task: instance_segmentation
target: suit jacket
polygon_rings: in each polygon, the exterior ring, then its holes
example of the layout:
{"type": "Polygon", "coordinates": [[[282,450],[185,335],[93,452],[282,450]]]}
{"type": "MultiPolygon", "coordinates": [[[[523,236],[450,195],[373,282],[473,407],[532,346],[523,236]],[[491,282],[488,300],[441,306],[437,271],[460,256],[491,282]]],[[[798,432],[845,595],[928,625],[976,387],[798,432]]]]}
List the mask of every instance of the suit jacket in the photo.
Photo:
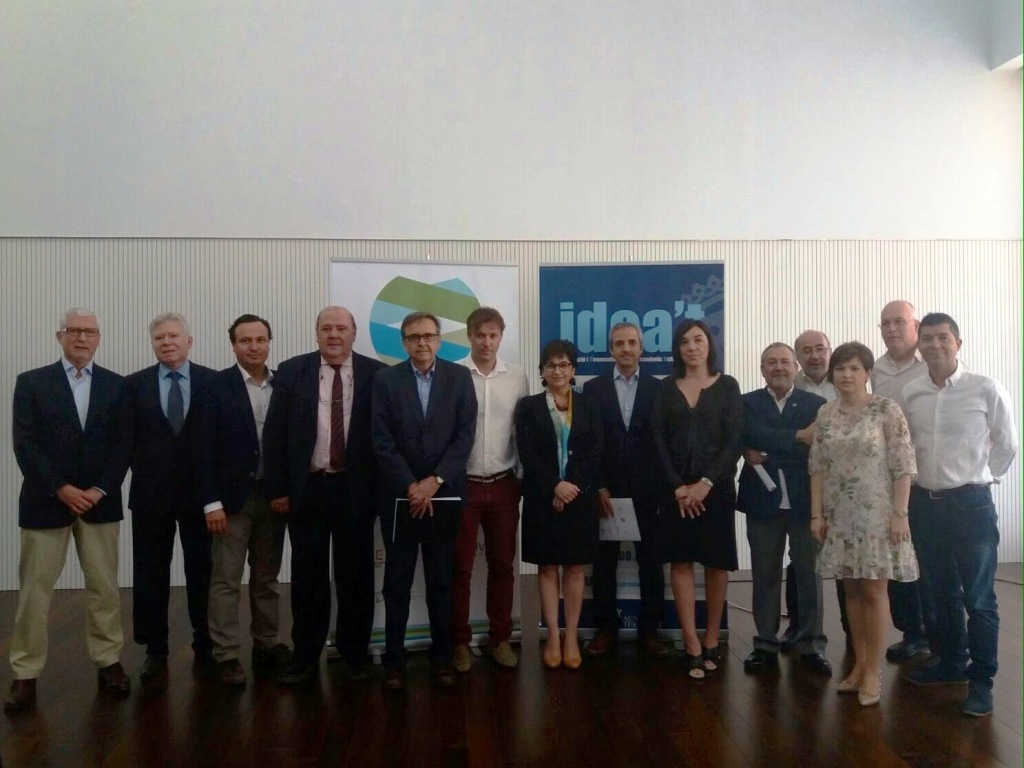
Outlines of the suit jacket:
{"type": "MultiPolygon", "coordinates": [[[[273,392],[263,431],[264,477],[267,494],[270,499],[289,497],[293,511],[297,509],[310,472],[310,465],[316,442],[320,378],[321,356],[319,351],[289,358],[278,367],[273,382],[273,392]]],[[[375,466],[370,437],[370,419],[373,375],[386,366],[380,361],[352,352],[353,380],[352,406],[345,451],[346,479],[354,511],[371,510],[375,480],[375,466]]]]}
{"type": "Polygon", "coordinates": [[[208,433],[202,442],[205,453],[204,462],[212,463],[216,492],[226,514],[233,515],[240,512],[253,489],[259,467],[261,448],[250,398],[242,374],[236,364],[219,372],[216,377],[216,385],[210,411],[204,423],[208,433]]]}
{"type": "MultiPolygon", "coordinates": [[[[545,392],[522,399],[517,410],[516,425],[516,439],[524,472],[522,488],[524,504],[537,503],[549,508],[555,487],[559,483],[558,440],[546,401],[545,392]]],[[[602,474],[601,461],[603,441],[603,428],[598,406],[587,395],[574,393],[565,479],[577,485],[582,492],[595,494],[601,486],[602,474]]]]}
{"type": "Polygon", "coordinates": [[[372,410],[372,440],[382,482],[381,495],[382,511],[387,511],[395,498],[405,498],[409,485],[431,475],[439,475],[445,481],[436,496],[466,497],[466,467],[475,437],[477,400],[469,368],[437,358],[427,410],[424,417],[411,362],[407,360],[379,372],[375,377],[372,410]]]}
{"type": "Polygon", "coordinates": [[[81,426],[73,395],[61,361],[54,364],[20,374],[16,381],[13,406],[13,445],[15,456],[24,478],[19,499],[19,526],[26,528],[57,528],[71,525],[76,516],[54,496],[60,487],[68,483],[83,490],[94,486],[106,492],[106,497],[82,517],[88,523],[116,522],[123,518],[121,486],[128,467],[128,445],[124,431],[125,378],[94,364],[85,429],[81,426]]]}
{"type": "Polygon", "coordinates": [[[127,376],[126,408],[130,438],[132,478],[128,505],[131,510],[165,509],[177,500],[177,493],[181,493],[187,505],[200,507],[218,498],[213,467],[206,461],[203,441],[209,433],[205,424],[215,392],[217,372],[190,361],[190,400],[184,426],[179,434],[175,435],[161,407],[157,364],[127,376]]]}
{"type": "MultiPolygon", "coordinates": [[[[768,453],[768,458],[762,465],[778,487],[780,469],[785,472],[786,483],[792,514],[803,520],[810,520],[810,499],[808,465],[809,446],[795,440],[797,430],[807,427],[815,421],[818,411],[827,401],[818,395],[796,389],[792,391],[781,414],[778,409],[773,395],[765,387],[743,395],[744,411],[744,446],[768,453]]],[[[780,486],[770,493],[752,467],[744,462],[740,478],[737,509],[753,517],[768,518],[778,514],[782,497],[780,486]]]]}
{"type": "Polygon", "coordinates": [[[658,384],[653,376],[640,374],[633,410],[628,430],[623,419],[613,378],[614,369],[584,383],[583,392],[597,407],[603,426],[603,446],[599,487],[607,488],[613,498],[633,498],[635,506],[639,504],[650,510],[656,509],[659,484],[658,460],[649,428],[658,384]]]}

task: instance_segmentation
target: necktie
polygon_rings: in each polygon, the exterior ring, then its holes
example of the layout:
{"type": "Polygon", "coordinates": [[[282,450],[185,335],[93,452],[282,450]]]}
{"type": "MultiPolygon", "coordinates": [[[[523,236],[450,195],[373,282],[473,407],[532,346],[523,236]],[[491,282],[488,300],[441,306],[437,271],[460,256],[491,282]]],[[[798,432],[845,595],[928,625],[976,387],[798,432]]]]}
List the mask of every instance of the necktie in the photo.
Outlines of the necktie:
{"type": "Polygon", "coordinates": [[[335,471],[344,470],[345,444],[343,394],[343,386],[340,365],[332,365],[334,376],[332,384],[331,405],[330,441],[329,452],[330,468],[335,471]]]}
{"type": "Polygon", "coordinates": [[[179,434],[183,427],[185,419],[183,395],[179,380],[183,376],[177,371],[173,371],[168,374],[171,384],[168,397],[167,414],[168,421],[175,435],[179,434]]]}

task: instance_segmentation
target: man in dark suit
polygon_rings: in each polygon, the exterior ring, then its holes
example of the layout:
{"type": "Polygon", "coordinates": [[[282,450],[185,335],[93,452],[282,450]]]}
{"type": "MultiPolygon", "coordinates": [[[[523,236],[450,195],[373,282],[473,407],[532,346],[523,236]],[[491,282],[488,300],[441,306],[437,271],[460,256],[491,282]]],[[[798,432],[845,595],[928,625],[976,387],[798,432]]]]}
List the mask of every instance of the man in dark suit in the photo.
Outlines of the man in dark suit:
{"type": "Polygon", "coordinates": [[[167,668],[170,573],[176,526],[180,536],[184,558],[188,610],[193,632],[192,646],[199,664],[212,659],[207,614],[210,571],[210,542],[202,507],[216,498],[209,465],[202,460],[204,424],[215,385],[216,372],[188,360],[192,339],[187,319],[176,312],[156,316],[149,325],[152,348],[159,363],[127,377],[127,408],[131,445],[132,477],[128,507],[133,511],[134,615],[135,642],[146,646],[146,659],[139,676],[145,681],[164,676],[167,668]]]}
{"type": "Polygon", "coordinates": [[[247,679],[239,659],[240,646],[239,605],[242,579],[247,553],[250,567],[249,594],[253,666],[285,666],[291,659],[291,650],[279,640],[279,576],[285,533],[284,519],[271,511],[263,482],[262,434],[273,387],[273,372],[266,366],[272,334],[269,322],[253,314],[243,314],[234,321],[227,332],[238,363],[220,372],[210,415],[205,422],[211,433],[203,444],[210,452],[208,460],[215,469],[217,500],[205,505],[206,524],[212,538],[212,567],[209,603],[209,623],[214,656],[221,681],[231,685],[244,685],[247,679]]]}
{"type": "Polygon", "coordinates": [[[782,343],[772,343],[761,354],[761,371],[768,386],[743,395],[745,460],[740,479],[737,508],[747,514],[747,535],[751,550],[754,619],[757,632],[752,651],[744,661],[745,668],[752,671],[778,666],[782,565],[787,536],[795,575],[799,619],[792,642],[807,666],[815,672],[831,675],[831,666],[824,653],[827,641],[822,632],[822,585],[815,567],[817,546],[810,534],[810,494],[808,468],[809,445],[813,442],[814,422],[819,408],[827,402],[820,396],[793,387],[798,366],[794,349],[782,343]]]}
{"type": "Polygon", "coordinates": [[[433,497],[466,497],[466,465],[474,442],[477,402],[471,375],[466,367],[436,358],[441,341],[440,320],[427,312],[415,312],[405,317],[401,325],[402,343],[410,358],[381,372],[375,377],[372,411],[372,441],[381,474],[381,526],[386,548],[384,584],[386,689],[395,691],[404,688],[405,638],[413,579],[419,550],[422,546],[432,646],[430,653],[436,683],[444,688],[455,684],[451,662],[450,626],[452,609],[451,581],[454,551],[454,530],[451,541],[393,541],[396,499],[408,498],[410,515],[420,518],[434,514],[433,497]]]}
{"type": "MultiPolygon", "coordinates": [[[[602,516],[614,517],[611,498],[632,498],[642,539],[635,544],[639,573],[641,600],[638,634],[640,647],[654,657],[666,657],[667,649],[657,636],[664,600],[664,568],[653,550],[659,482],[656,470],[658,463],[648,428],[658,382],[653,376],[640,374],[639,363],[643,348],[641,330],[633,323],[618,323],[609,333],[609,350],[616,363],[610,371],[586,382],[582,391],[599,405],[604,431],[601,486],[599,494],[602,516]]],[[[620,623],[616,603],[616,575],[620,546],[619,541],[601,541],[593,572],[593,610],[597,633],[587,648],[588,654],[598,656],[606,653],[616,644],[620,623]]]]}
{"type": "Polygon", "coordinates": [[[94,311],[78,307],[65,312],[55,336],[63,351],[61,361],[17,376],[13,408],[13,444],[15,456],[24,477],[19,502],[21,536],[19,601],[10,648],[10,661],[15,677],[3,708],[8,711],[19,711],[34,704],[36,681],[46,662],[48,612],[54,586],[64,566],[70,539],[73,534],[88,594],[86,644],[91,660],[97,665],[100,687],[119,694],[128,693],[131,684],[119,661],[123,640],[118,582],[118,545],[122,506],[121,487],[128,463],[127,447],[122,435],[124,378],[92,362],[100,341],[99,323],[94,311]]]}
{"type": "Polygon", "coordinates": [[[287,517],[292,547],[292,577],[291,588],[293,659],[278,681],[290,686],[312,680],[319,670],[319,658],[327,638],[331,607],[329,563],[333,538],[334,574],[337,601],[336,646],[347,665],[350,679],[368,680],[370,676],[367,649],[372,629],[375,597],[373,547],[375,465],[370,440],[370,408],[373,374],[386,366],[352,350],[357,328],[350,311],[342,307],[328,307],[320,312],[315,323],[319,351],[290,358],[281,364],[274,377],[273,392],[264,430],[264,462],[266,490],[273,512],[287,517]]]}

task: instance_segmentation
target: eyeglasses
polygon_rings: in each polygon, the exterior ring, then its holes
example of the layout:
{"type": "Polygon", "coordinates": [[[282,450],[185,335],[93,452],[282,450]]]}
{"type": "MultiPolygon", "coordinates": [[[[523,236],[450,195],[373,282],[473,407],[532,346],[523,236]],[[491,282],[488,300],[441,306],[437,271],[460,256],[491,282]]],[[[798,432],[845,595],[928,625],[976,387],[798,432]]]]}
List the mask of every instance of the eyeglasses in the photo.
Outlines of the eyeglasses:
{"type": "Polygon", "coordinates": [[[556,372],[554,371],[567,372],[574,366],[569,362],[563,361],[558,363],[548,363],[544,365],[544,370],[547,372],[556,372]]]}
{"type": "Polygon", "coordinates": [[[885,320],[880,322],[879,328],[883,330],[892,327],[901,328],[908,325],[908,321],[903,317],[892,320],[885,320]]]}
{"type": "Polygon", "coordinates": [[[413,344],[419,344],[421,341],[428,344],[432,343],[438,339],[439,335],[435,333],[425,333],[423,334],[410,334],[402,336],[404,340],[413,344]]]}
{"type": "Polygon", "coordinates": [[[84,337],[90,339],[98,337],[100,333],[99,329],[95,328],[85,328],[67,327],[62,329],[61,328],[61,333],[72,337],[84,337]]]}

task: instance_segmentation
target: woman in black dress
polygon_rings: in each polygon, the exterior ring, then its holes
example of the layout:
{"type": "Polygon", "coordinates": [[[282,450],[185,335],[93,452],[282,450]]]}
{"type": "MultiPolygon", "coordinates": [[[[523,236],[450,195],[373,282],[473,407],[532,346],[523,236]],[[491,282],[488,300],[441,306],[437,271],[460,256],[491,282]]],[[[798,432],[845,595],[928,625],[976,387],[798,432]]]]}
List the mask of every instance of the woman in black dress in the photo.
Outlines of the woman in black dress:
{"type": "Polygon", "coordinates": [[[728,584],[728,571],[738,568],[735,529],[735,473],[742,449],[743,407],[739,388],[735,379],[720,372],[710,329],[701,321],[689,320],[677,328],[673,337],[673,374],[661,382],[652,417],[652,433],[666,483],[660,507],[662,559],[671,562],[671,584],[685,645],[686,660],[690,677],[699,679],[719,665],[718,643],[728,584]],[[707,623],[702,646],[696,630],[694,561],[704,565],[707,623]]]}
{"type": "Polygon", "coordinates": [[[544,346],[539,367],[547,392],[524,398],[517,407],[516,440],[523,471],[522,559],[540,566],[538,582],[542,616],[548,631],[543,660],[548,669],[564,666],[575,670],[582,662],[577,632],[584,587],[583,565],[595,562],[599,535],[598,473],[601,459],[602,428],[598,410],[584,396],[572,390],[577,356],[573,343],[557,339],[544,346]],[[564,645],[560,644],[558,626],[559,566],[562,566],[561,591],[564,597],[565,617],[564,645]]]}

